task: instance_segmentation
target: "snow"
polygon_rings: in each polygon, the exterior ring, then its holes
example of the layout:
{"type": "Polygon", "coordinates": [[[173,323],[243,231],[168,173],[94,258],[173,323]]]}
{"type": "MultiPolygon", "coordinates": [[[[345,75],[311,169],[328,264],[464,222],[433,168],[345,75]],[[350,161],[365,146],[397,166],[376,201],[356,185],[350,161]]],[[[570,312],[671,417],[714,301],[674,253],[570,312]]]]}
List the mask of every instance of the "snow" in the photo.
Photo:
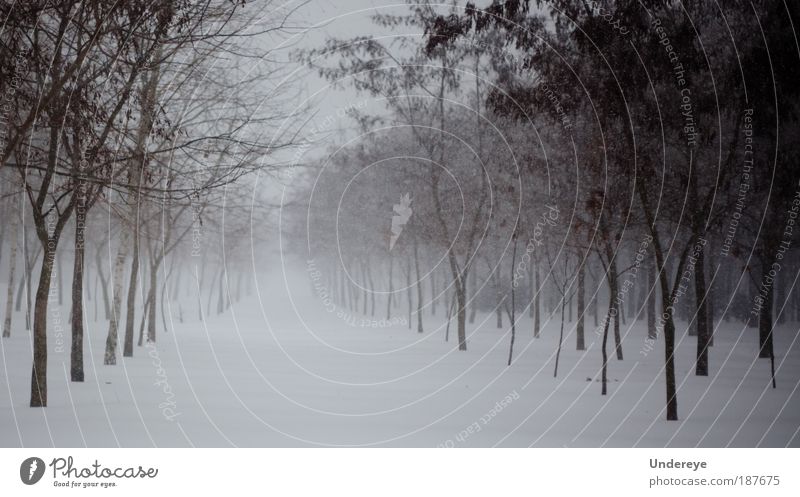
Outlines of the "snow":
{"type": "MultiPolygon", "coordinates": [[[[531,321],[526,314],[519,320],[513,365],[507,368],[509,329],[496,329],[494,315],[481,313],[469,330],[468,352],[458,352],[454,321],[450,328],[450,342],[444,342],[444,306],[440,304],[435,317],[425,312],[425,332],[420,334],[404,325],[354,327],[314,296],[307,277],[287,279],[279,272],[258,276],[255,292],[223,313],[198,319],[197,298],[182,295],[183,324],[178,320],[177,302],[169,302],[169,332],[159,329],[156,347],[136,347],[132,359],[119,357],[116,367],[101,364],[108,322],[92,320],[92,301],[87,304],[86,382],[69,383],[68,307],[61,308],[62,337],[51,323],[48,340],[48,408],[29,408],[31,333],[24,330],[24,315],[15,312],[12,336],[1,341],[0,446],[180,447],[185,446],[440,446],[473,447],[500,446],[587,447],[800,446],[800,355],[797,324],[780,325],[776,332],[777,390],[770,389],[769,360],[757,358],[757,331],[734,322],[719,324],[709,356],[711,377],[694,376],[695,338],[684,335],[685,323],[679,323],[676,364],[679,422],[665,422],[662,341],[648,353],[643,320],[623,328],[624,361],[613,358],[613,337],[609,341],[609,395],[600,395],[601,337],[594,333],[593,318],[587,317],[586,352],[575,351],[574,323],[567,323],[557,379],[553,375],[559,323],[556,315],[544,322],[540,339],[533,339],[531,321]]],[[[406,317],[405,302],[392,312],[394,317],[406,317]]],[[[378,315],[385,317],[385,302],[378,298],[378,315]]],[[[350,312],[357,322],[364,316],[350,312]]]]}

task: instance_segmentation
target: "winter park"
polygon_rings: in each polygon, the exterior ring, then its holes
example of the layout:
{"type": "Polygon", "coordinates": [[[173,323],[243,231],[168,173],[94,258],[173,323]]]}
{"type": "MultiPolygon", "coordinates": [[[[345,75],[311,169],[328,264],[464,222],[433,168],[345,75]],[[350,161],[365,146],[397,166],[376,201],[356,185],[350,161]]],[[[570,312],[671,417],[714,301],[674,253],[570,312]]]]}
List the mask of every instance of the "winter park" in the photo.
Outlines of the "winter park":
{"type": "Polygon", "coordinates": [[[125,0],[0,3],[0,447],[516,447],[721,448],[800,447],[800,82],[799,4],[777,0],[747,2],[582,0],[348,1],[125,0]]]}

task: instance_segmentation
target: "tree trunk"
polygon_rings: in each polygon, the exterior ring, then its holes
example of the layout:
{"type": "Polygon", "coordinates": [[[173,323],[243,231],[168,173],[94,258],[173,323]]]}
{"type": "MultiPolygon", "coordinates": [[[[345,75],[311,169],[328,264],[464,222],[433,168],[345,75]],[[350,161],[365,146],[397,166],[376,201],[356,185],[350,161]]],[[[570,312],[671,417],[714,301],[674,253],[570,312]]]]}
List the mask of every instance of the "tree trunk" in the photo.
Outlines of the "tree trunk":
{"type": "Polygon", "coordinates": [[[30,407],[47,407],[47,317],[48,303],[55,252],[57,241],[52,239],[44,242],[43,262],[41,267],[39,280],[35,298],[33,332],[33,359],[31,389],[30,407]]]}
{"type": "MultiPolygon", "coordinates": [[[[133,249],[126,311],[127,315],[124,340],[123,357],[129,357],[133,356],[133,344],[135,313],[135,297],[138,286],[137,281],[139,271],[141,182],[146,169],[147,142],[155,120],[156,106],[156,94],[160,72],[158,63],[148,72],[143,74],[143,82],[140,92],[140,118],[136,137],[134,157],[128,166],[128,181],[129,187],[133,194],[133,202],[130,207],[130,218],[132,222],[133,249]]],[[[160,48],[154,56],[158,57],[162,56],[160,48]]]]}
{"type": "Polygon", "coordinates": [[[651,256],[646,269],[647,273],[647,288],[648,290],[646,298],[647,330],[649,339],[653,340],[657,339],[656,318],[656,297],[657,287],[655,262],[651,256]]]}
{"type": "MultiPolygon", "coordinates": [[[[474,323],[476,316],[478,304],[478,300],[473,298],[472,306],[470,305],[469,321],[470,325],[474,323]]],[[[473,296],[476,295],[477,289],[477,271],[472,271],[469,279],[471,283],[471,293],[473,296]]]]}
{"type": "Polygon", "coordinates": [[[77,191],[79,198],[75,225],[74,258],[72,289],[71,336],[70,371],[72,382],[84,382],[83,351],[83,338],[84,334],[83,313],[83,292],[85,249],[85,220],[82,207],[85,203],[85,199],[78,186],[77,191]]]}
{"type": "Polygon", "coordinates": [[[603,335],[601,347],[602,356],[601,389],[601,395],[607,395],[607,370],[608,360],[607,347],[609,327],[610,321],[612,317],[613,304],[613,300],[609,300],[609,305],[608,312],[605,319],[603,335]]]}
{"type": "Polygon", "coordinates": [[[578,270],[577,301],[577,308],[578,320],[576,330],[577,341],[576,348],[578,350],[585,350],[585,298],[585,262],[582,261],[578,270]]]}
{"type": "Polygon", "coordinates": [[[669,297],[665,298],[662,297],[662,308],[665,309],[664,314],[664,331],[665,353],[666,390],[667,404],[667,420],[678,420],[677,402],[675,377],[674,352],[675,327],[669,297]]]}
{"type": "MultiPolygon", "coordinates": [[[[452,312],[455,305],[455,292],[452,292],[448,299],[446,298],[447,314],[446,329],[445,338],[445,342],[449,342],[449,331],[451,322],[452,312]]],[[[445,291],[445,295],[447,298],[447,294],[445,291]]]]}
{"type": "MultiPolygon", "coordinates": [[[[417,329],[418,333],[423,333],[423,323],[422,319],[423,303],[423,294],[422,285],[419,262],[418,247],[418,243],[415,236],[414,243],[414,256],[416,273],[417,301],[417,329]]],[[[365,296],[365,312],[366,310],[366,294],[365,296]]]]}
{"type": "Polygon", "coordinates": [[[61,254],[57,252],[56,255],[56,276],[58,287],[58,303],[59,307],[63,306],[63,265],[61,262],[61,254]]]}
{"type": "Polygon", "coordinates": [[[609,269],[610,270],[609,281],[611,295],[610,298],[612,299],[614,310],[614,335],[616,356],[617,360],[623,360],[623,353],[621,345],[620,322],[620,313],[624,312],[624,308],[621,308],[620,304],[617,298],[619,289],[617,268],[616,261],[616,257],[613,257],[609,269]]]}
{"type": "MultiPolygon", "coordinates": [[[[759,321],[759,358],[771,358],[773,355],[773,314],[772,316],[774,294],[772,285],[767,285],[764,283],[770,276],[770,272],[772,268],[772,257],[762,259],[762,267],[761,286],[763,289],[761,292],[763,299],[758,315],[759,321]]],[[[762,288],[757,288],[758,292],[762,288]]]]}
{"type": "Polygon", "coordinates": [[[456,285],[457,313],[458,336],[459,344],[458,349],[461,351],[466,351],[467,347],[465,326],[466,322],[466,298],[463,281],[462,283],[456,285]]]}
{"type": "Polygon", "coordinates": [[[168,331],[168,327],[166,318],[167,314],[166,303],[166,298],[168,294],[168,288],[167,281],[166,278],[162,286],[162,291],[160,295],[160,304],[162,320],[163,331],[166,333],[168,331]]]}
{"type": "Polygon", "coordinates": [[[106,343],[104,358],[104,365],[116,365],[116,353],[118,341],[118,326],[121,315],[122,291],[125,265],[130,236],[129,232],[123,225],[119,245],[113,270],[112,283],[112,291],[113,295],[112,300],[112,311],[106,343]]]}
{"type": "Polygon", "coordinates": [[[508,362],[507,365],[510,366],[513,358],[513,350],[516,333],[516,283],[514,277],[514,272],[516,268],[517,242],[517,232],[515,228],[512,238],[513,247],[512,250],[511,273],[511,304],[509,314],[509,319],[511,322],[511,336],[510,341],[508,362]]]}
{"type": "Polygon", "coordinates": [[[11,246],[9,260],[9,272],[7,292],[7,297],[5,311],[5,316],[2,335],[4,337],[9,337],[11,332],[12,317],[13,311],[14,285],[14,279],[16,270],[17,260],[18,237],[19,231],[18,227],[19,223],[16,215],[12,215],[11,224],[11,229],[10,242],[11,246]]]}
{"type": "Polygon", "coordinates": [[[150,290],[148,290],[148,294],[145,298],[145,302],[143,310],[142,319],[141,319],[139,332],[138,341],[137,345],[141,347],[144,341],[144,329],[147,322],[150,310],[150,290]]]}
{"type": "Polygon", "coordinates": [[[456,297],[457,308],[456,310],[458,341],[459,339],[458,351],[467,351],[466,332],[465,328],[467,315],[467,301],[466,288],[469,275],[468,271],[460,271],[457,263],[456,256],[451,247],[448,251],[448,259],[456,297]]]}
{"type": "Polygon", "coordinates": [[[717,285],[717,275],[713,273],[716,266],[715,259],[712,251],[709,251],[708,278],[707,296],[706,300],[707,306],[708,346],[712,347],[714,343],[715,313],[715,308],[714,304],[717,285]]]}
{"type": "Polygon", "coordinates": [[[637,313],[638,309],[637,305],[638,301],[637,289],[637,285],[634,284],[629,286],[627,298],[628,304],[628,313],[627,317],[634,325],[637,320],[637,313]]]}
{"type": "Polygon", "coordinates": [[[148,324],[147,343],[156,343],[156,314],[157,310],[156,306],[157,296],[157,273],[160,261],[157,260],[150,265],[151,272],[150,276],[149,305],[148,324]]]}
{"type": "Polygon", "coordinates": [[[438,304],[438,299],[435,278],[436,272],[431,270],[430,274],[431,298],[431,316],[436,316],[436,308],[438,304]]]}
{"type": "MultiPolygon", "coordinates": [[[[677,396],[675,381],[674,350],[674,340],[675,330],[672,309],[673,298],[668,281],[668,274],[666,263],[654,217],[649,203],[647,189],[643,184],[639,183],[637,187],[641,203],[642,210],[645,216],[646,222],[651,234],[653,248],[655,253],[661,291],[662,309],[662,319],[664,323],[665,365],[666,401],[667,421],[678,421],[677,396]]],[[[683,260],[678,265],[678,274],[682,269],[683,260]]]]}
{"type": "Polygon", "coordinates": [[[708,376],[708,356],[709,328],[707,320],[706,299],[705,264],[704,247],[701,247],[696,258],[694,275],[696,311],[697,348],[696,375],[701,376],[708,376]]]}
{"type": "MultiPolygon", "coordinates": [[[[33,257],[34,258],[29,258],[28,244],[27,239],[23,239],[25,246],[24,252],[26,276],[24,282],[24,289],[26,293],[25,307],[26,331],[31,329],[31,319],[33,300],[31,295],[32,287],[31,283],[33,279],[33,267],[38,259],[40,253],[43,250],[39,247],[33,257]]],[[[22,301],[20,294],[17,301],[17,310],[20,310],[20,304],[22,301]]]]}
{"type": "Polygon", "coordinates": [[[535,273],[535,285],[533,303],[534,310],[533,331],[534,338],[539,338],[540,334],[541,301],[540,274],[540,270],[538,264],[536,264],[535,273]]]}
{"type": "MultiPolygon", "coordinates": [[[[18,285],[15,302],[15,311],[20,312],[22,308],[22,304],[24,293],[27,287],[29,287],[28,271],[27,254],[23,251],[23,273],[18,285]]],[[[23,245],[26,245],[24,238],[23,240],[23,245]]],[[[26,323],[26,330],[30,329],[29,328],[26,323]]]]}
{"type": "MultiPolygon", "coordinates": [[[[563,338],[563,334],[565,315],[565,307],[567,299],[566,294],[562,295],[560,312],[561,316],[560,323],[560,330],[556,356],[555,361],[554,374],[554,378],[558,377],[557,376],[560,354],[562,346],[563,338]]],[[[564,285],[567,285],[566,280],[564,285]]]]}
{"type": "Polygon", "coordinates": [[[95,253],[97,272],[99,278],[103,296],[105,319],[109,320],[111,316],[110,301],[108,291],[108,283],[105,276],[103,272],[101,256],[101,252],[98,247],[95,253]]]}
{"type": "Polygon", "coordinates": [[[569,323],[573,322],[574,317],[573,316],[573,299],[574,295],[570,295],[567,304],[568,312],[568,316],[567,318],[569,323]]]}
{"type": "Polygon", "coordinates": [[[133,338],[134,332],[136,295],[138,288],[138,283],[140,243],[138,216],[138,208],[135,213],[135,218],[136,222],[133,228],[133,248],[127,300],[126,311],[126,322],[124,340],[123,357],[133,357],[133,338]]]}

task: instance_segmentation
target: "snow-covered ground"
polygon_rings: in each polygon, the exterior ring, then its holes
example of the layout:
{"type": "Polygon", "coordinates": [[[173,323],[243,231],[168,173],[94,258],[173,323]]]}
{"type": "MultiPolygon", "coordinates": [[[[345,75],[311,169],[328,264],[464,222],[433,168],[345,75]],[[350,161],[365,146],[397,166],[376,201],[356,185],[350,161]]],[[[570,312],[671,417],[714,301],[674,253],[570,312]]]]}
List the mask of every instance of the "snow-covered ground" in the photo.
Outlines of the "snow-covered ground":
{"type": "MultiPolygon", "coordinates": [[[[197,320],[197,306],[187,299],[182,305],[185,322],[179,323],[174,302],[169,333],[159,332],[157,348],[137,347],[133,358],[119,358],[118,366],[101,365],[108,323],[89,319],[85,383],[69,383],[68,308],[60,310],[63,337],[52,327],[49,337],[48,408],[28,408],[32,342],[19,313],[12,337],[3,339],[0,351],[0,446],[373,446],[643,446],[800,446],[800,348],[797,324],[781,326],[776,333],[777,390],[770,389],[769,360],[756,359],[757,331],[732,322],[719,325],[710,355],[711,377],[694,376],[695,339],[682,335],[676,352],[679,422],[666,422],[662,341],[648,351],[643,321],[623,331],[625,360],[615,360],[610,340],[609,393],[602,397],[598,371],[601,364],[600,337],[595,334],[592,319],[587,319],[587,352],[576,352],[574,332],[567,326],[557,379],[553,375],[559,321],[547,321],[539,339],[533,339],[528,316],[519,321],[513,366],[506,367],[510,330],[495,328],[494,315],[481,315],[469,329],[468,352],[456,351],[455,325],[450,328],[450,342],[444,342],[443,305],[435,318],[426,313],[424,334],[403,325],[360,326],[361,314],[339,317],[312,295],[307,277],[289,288],[279,273],[258,280],[257,291],[224,313],[197,320]]],[[[403,303],[394,316],[405,316],[403,303]]]]}

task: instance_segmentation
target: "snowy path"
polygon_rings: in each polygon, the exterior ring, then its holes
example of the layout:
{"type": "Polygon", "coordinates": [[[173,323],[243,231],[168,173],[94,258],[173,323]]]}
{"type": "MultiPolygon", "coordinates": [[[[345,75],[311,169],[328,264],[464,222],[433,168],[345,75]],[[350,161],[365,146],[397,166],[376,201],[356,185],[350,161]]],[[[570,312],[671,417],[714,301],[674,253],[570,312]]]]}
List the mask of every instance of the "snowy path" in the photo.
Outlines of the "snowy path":
{"type": "Polygon", "coordinates": [[[558,379],[552,375],[559,322],[550,321],[536,341],[531,336],[531,320],[526,316],[519,324],[514,363],[507,368],[508,331],[495,328],[494,316],[481,315],[470,329],[469,352],[457,352],[453,327],[450,342],[445,344],[441,305],[437,317],[427,316],[423,335],[400,324],[389,327],[354,327],[327,310],[304,289],[292,291],[295,306],[304,309],[301,323],[280,285],[261,289],[263,308],[255,294],[223,314],[198,322],[196,305],[182,304],[186,323],[179,323],[173,308],[173,331],[159,334],[157,348],[136,348],[134,358],[120,358],[117,367],[101,365],[107,323],[89,321],[85,384],[68,383],[69,351],[58,349],[54,331],[49,336],[49,408],[28,408],[31,351],[29,333],[18,327],[11,338],[3,339],[0,370],[0,446],[296,446],[300,445],[479,446],[800,446],[800,347],[796,325],[781,326],[776,335],[778,390],[769,389],[769,361],[756,359],[757,332],[734,323],[721,325],[710,358],[712,377],[693,376],[695,339],[684,336],[678,347],[677,368],[680,422],[664,422],[663,348],[660,342],[648,353],[645,346],[643,321],[629,330],[624,342],[625,361],[610,360],[608,397],[600,396],[600,383],[586,379],[597,376],[600,364],[599,340],[587,318],[587,352],[575,352],[575,338],[567,328],[558,379]]]}

